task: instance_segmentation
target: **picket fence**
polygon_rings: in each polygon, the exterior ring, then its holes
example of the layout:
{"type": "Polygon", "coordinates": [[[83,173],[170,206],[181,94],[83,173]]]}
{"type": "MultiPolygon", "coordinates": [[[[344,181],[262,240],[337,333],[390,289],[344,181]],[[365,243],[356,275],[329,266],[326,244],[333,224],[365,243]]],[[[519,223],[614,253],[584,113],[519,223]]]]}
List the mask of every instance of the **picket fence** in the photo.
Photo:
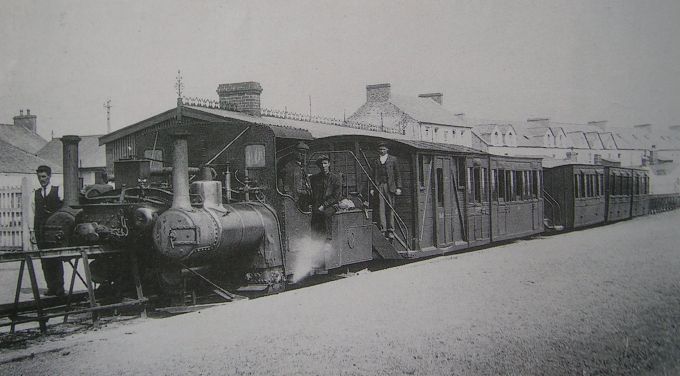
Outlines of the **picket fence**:
{"type": "Polygon", "coordinates": [[[29,250],[31,247],[30,237],[31,199],[32,188],[29,183],[29,179],[24,177],[20,186],[0,186],[0,250],[9,251],[29,250]]]}

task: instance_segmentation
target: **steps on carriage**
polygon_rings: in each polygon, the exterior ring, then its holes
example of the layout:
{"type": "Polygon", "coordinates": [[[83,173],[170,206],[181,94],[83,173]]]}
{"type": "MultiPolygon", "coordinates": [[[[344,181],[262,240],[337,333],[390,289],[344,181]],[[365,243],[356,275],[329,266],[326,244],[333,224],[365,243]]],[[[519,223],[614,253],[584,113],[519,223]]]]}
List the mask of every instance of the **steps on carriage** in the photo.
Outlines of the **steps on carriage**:
{"type": "Polygon", "coordinates": [[[405,242],[395,234],[394,239],[387,239],[375,223],[372,226],[372,231],[373,249],[384,259],[400,259],[409,258],[412,252],[407,247],[405,242]]]}
{"type": "Polygon", "coordinates": [[[564,230],[564,226],[560,225],[556,225],[548,218],[544,218],[544,226],[547,231],[553,231],[557,232],[562,231],[564,230]]]}

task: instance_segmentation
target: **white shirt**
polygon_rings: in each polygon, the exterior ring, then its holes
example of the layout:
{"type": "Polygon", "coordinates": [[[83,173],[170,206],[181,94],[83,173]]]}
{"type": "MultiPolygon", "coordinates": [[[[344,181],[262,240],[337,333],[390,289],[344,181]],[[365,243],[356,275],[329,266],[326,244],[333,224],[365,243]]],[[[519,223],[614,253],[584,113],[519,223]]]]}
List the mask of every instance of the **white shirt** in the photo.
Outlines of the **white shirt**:
{"type": "Polygon", "coordinates": [[[386,155],[382,155],[379,157],[380,161],[381,164],[385,164],[386,161],[388,157],[388,154],[384,154],[386,155]]]}

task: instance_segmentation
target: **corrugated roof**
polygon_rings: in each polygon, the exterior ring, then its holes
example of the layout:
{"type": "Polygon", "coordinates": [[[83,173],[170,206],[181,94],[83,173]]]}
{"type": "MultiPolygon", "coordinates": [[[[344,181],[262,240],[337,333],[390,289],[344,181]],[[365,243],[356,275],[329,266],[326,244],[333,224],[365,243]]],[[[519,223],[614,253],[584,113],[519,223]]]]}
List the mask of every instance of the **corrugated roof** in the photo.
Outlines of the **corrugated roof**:
{"type": "MultiPolygon", "coordinates": [[[[106,155],[105,146],[100,146],[98,140],[101,135],[89,135],[87,136],[82,136],[78,146],[79,152],[80,167],[84,168],[97,167],[106,167],[106,155]]],[[[62,164],[63,156],[63,148],[61,140],[62,139],[56,138],[47,143],[37,154],[41,158],[52,161],[58,164],[62,164]]]]}
{"type": "Polygon", "coordinates": [[[43,165],[49,165],[52,169],[53,173],[62,173],[62,165],[46,160],[19,148],[7,142],[0,140],[0,172],[5,173],[34,173],[38,166],[43,165]]]}
{"type": "Polygon", "coordinates": [[[0,140],[4,141],[16,147],[29,153],[36,153],[47,144],[47,141],[37,134],[21,126],[16,126],[12,124],[0,124],[0,140]]]}

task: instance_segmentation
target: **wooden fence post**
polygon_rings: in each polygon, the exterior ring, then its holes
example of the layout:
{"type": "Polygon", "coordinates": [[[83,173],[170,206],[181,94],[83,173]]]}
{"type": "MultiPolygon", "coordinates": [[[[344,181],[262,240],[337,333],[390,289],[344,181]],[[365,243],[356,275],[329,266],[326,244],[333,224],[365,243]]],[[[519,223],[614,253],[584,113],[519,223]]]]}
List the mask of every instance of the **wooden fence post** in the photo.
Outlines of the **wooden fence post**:
{"type": "Polygon", "coordinates": [[[21,183],[21,202],[22,214],[21,218],[22,238],[22,251],[28,251],[32,249],[31,237],[29,224],[30,224],[32,218],[31,197],[32,190],[29,181],[29,177],[23,177],[21,183]]]}

